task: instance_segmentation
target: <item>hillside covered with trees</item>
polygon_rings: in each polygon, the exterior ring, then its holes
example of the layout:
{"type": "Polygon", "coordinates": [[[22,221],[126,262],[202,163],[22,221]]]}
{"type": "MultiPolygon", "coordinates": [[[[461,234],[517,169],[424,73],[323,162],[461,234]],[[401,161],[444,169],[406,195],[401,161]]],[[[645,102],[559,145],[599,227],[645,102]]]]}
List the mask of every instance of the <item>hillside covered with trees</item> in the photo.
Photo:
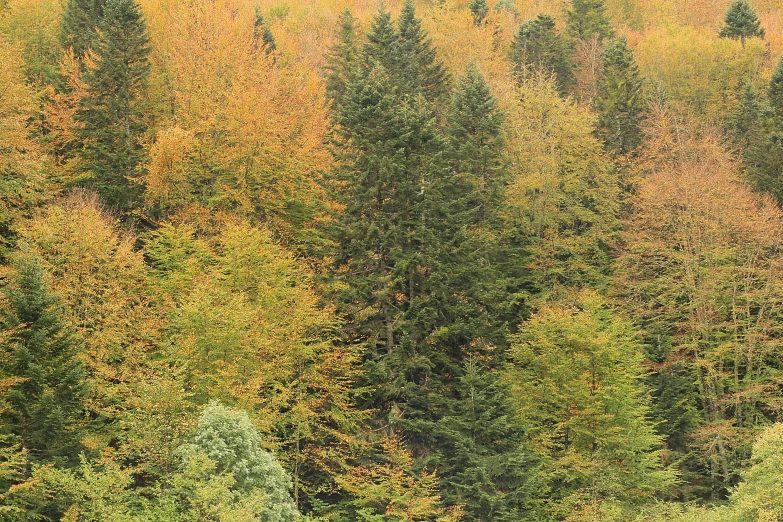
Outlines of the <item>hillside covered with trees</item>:
{"type": "Polygon", "coordinates": [[[0,0],[0,494],[0,521],[233,522],[555,522],[783,522],[783,1],[767,0],[0,0]]]}

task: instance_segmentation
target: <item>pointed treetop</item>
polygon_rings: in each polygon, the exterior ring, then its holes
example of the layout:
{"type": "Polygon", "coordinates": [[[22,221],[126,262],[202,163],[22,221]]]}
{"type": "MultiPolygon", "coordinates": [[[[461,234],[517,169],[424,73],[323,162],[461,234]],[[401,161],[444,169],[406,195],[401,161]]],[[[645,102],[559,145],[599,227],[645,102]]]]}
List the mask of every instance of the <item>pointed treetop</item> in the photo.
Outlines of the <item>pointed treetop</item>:
{"type": "Polygon", "coordinates": [[[578,40],[588,40],[595,37],[600,41],[614,36],[614,31],[606,15],[606,11],[603,0],[572,0],[572,4],[571,9],[566,9],[565,13],[567,25],[567,32],[569,36],[578,40]]]}
{"type": "Polygon", "coordinates": [[[783,59],[782,57],[774,71],[769,86],[768,93],[770,104],[775,112],[776,116],[779,118],[783,118],[783,59]]]}
{"type": "Polygon", "coordinates": [[[720,31],[719,36],[723,38],[740,39],[744,47],[746,38],[753,37],[764,38],[765,34],[765,30],[760,26],[761,22],[751,5],[745,0],[735,0],[729,8],[725,16],[725,25],[720,31]]]}

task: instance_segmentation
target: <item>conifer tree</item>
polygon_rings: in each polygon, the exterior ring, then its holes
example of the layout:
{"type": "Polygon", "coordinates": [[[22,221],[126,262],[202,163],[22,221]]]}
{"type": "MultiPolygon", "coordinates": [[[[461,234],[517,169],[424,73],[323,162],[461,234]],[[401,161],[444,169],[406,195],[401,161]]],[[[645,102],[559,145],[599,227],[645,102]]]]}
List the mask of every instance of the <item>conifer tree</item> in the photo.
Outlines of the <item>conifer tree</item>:
{"type": "Polygon", "coordinates": [[[747,38],[757,37],[763,39],[765,35],[765,31],[760,25],[760,21],[755,11],[746,0],[735,0],[727,11],[724,19],[725,23],[719,33],[720,38],[740,39],[744,49],[747,38]]]}
{"type": "Polygon", "coordinates": [[[98,27],[103,16],[107,0],[68,0],[64,8],[60,29],[60,43],[64,49],[72,49],[75,57],[81,59],[89,49],[93,48],[98,36],[98,27]]]}
{"type": "Polygon", "coordinates": [[[556,32],[555,21],[551,16],[542,13],[536,18],[521,25],[512,43],[510,56],[514,73],[519,79],[529,77],[532,73],[541,72],[555,75],[559,92],[563,95],[567,94],[570,87],[577,83],[573,72],[574,66],[571,59],[572,50],[563,37],[556,32]]]}
{"type": "Polygon", "coordinates": [[[86,388],[85,381],[86,373],[82,364],[77,358],[79,344],[72,331],[62,319],[57,298],[51,294],[45,281],[45,274],[37,259],[30,257],[18,257],[15,263],[16,273],[11,284],[4,289],[7,304],[0,323],[6,335],[0,347],[3,377],[20,380],[7,391],[5,401],[9,407],[2,415],[5,426],[17,437],[34,460],[74,457],[77,451],[79,424],[86,388]]]}
{"type": "Polygon", "coordinates": [[[505,116],[498,106],[497,100],[491,93],[481,72],[475,64],[468,64],[465,75],[460,78],[453,94],[450,107],[447,113],[447,137],[450,157],[457,172],[469,175],[471,180],[477,187],[483,199],[474,203],[480,208],[481,216],[486,216],[499,202],[499,192],[505,180],[503,156],[505,141],[502,131],[502,126],[505,116]]]}
{"type": "Polygon", "coordinates": [[[598,94],[594,102],[599,114],[596,131],[599,138],[603,140],[606,148],[618,154],[627,154],[636,148],[641,141],[640,121],[645,104],[642,91],[642,80],[634,59],[633,52],[628,48],[625,38],[619,38],[608,47],[604,53],[603,74],[599,81],[598,94]]]}
{"type": "Polygon", "coordinates": [[[260,40],[266,53],[269,54],[273,53],[277,48],[274,37],[268,25],[265,20],[260,8],[257,5],[255,10],[254,33],[254,39],[257,43],[260,40]]]}
{"type": "Polygon", "coordinates": [[[79,155],[81,166],[86,172],[85,182],[93,184],[108,205],[125,210],[132,208],[138,192],[131,183],[143,158],[140,140],[146,129],[143,112],[145,85],[150,69],[148,57],[150,50],[145,23],[139,6],[132,0],[109,0],[106,4],[98,38],[95,45],[95,65],[86,72],[87,95],[81,102],[76,117],[83,125],[78,132],[83,145],[79,155]]]}
{"type": "Polygon", "coordinates": [[[770,111],[760,99],[751,82],[745,82],[740,91],[740,103],[729,119],[728,128],[735,144],[739,147],[747,167],[752,154],[749,155],[751,149],[756,147],[765,137],[768,115],[770,111]]]}
{"type": "Polygon", "coordinates": [[[489,6],[486,0],[471,0],[469,7],[473,17],[474,23],[477,26],[481,26],[484,22],[489,13],[489,6]]]}
{"type": "Polygon", "coordinates": [[[348,85],[354,80],[359,63],[358,35],[356,29],[356,20],[347,8],[339,15],[340,28],[338,42],[331,47],[326,59],[326,68],[328,72],[326,80],[326,95],[332,101],[334,109],[339,112],[339,106],[348,89],[348,85]]]}
{"type": "Polygon", "coordinates": [[[755,189],[769,194],[777,201],[779,205],[783,205],[783,131],[774,131],[756,144],[748,149],[745,155],[745,161],[748,172],[748,178],[755,189]]]}
{"type": "Polygon", "coordinates": [[[595,37],[600,42],[614,36],[614,31],[606,15],[605,10],[604,0],[572,0],[570,9],[566,9],[566,30],[568,35],[577,40],[588,40],[595,37]]]}
{"type": "Polygon", "coordinates": [[[431,102],[437,102],[443,99],[447,94],[450,80],[444,64],[437,59],[436,53],[428,36],[421,26],[421,20],[416,15],[413,0],[405,0],[398,22],[398,37],[392,48],[392,57],[394,61],[395,74],[399,76],[401,91],[413,94],[420,94],[431,102]]]}
{"type": "Polygon", "coordinates": [[[779,62],[774,71],[767,92],[770,105],[773,110],[776,117],[781,121],[783,121],[783,57],[779,62]]]}

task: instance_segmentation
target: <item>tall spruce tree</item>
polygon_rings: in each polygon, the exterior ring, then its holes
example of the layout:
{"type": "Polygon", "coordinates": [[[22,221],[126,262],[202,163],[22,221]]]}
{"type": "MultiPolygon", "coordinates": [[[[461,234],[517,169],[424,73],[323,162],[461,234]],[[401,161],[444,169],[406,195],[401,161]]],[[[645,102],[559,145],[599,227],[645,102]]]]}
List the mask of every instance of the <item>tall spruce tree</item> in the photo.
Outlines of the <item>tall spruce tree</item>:
{"type": "Polygon", "coordinates": [[[140,140],[146,129],[143,112],[146,81],[150,68],[148,57],[150,50],[144,19],[139,6],[132,0],[107,0],[98,38],[95,44],[95,65],[86,72],[87,96],[82,99],[76,117],[84,125],[77,131],[83,147],[78,153],[82,168],[86,171],[85,182],[94,186],[108,205],[127,211],[134,205],[138,191],[131,183],[144,156],[140,140]]]}
{"type": "Polygon", "coordinates": [[[765,31],[760,25],[760,21],[755,11],[749,3],[745,0],[735,0],[727,11],[724,19],[725,23],[719,33],[720,38],[740,39],[744,49],[747,38],[757,37],[763,39],[765,35],[765,31]]]}
{"type": "Polygon", "coordinates": [[[642,80],[632,52],[627,46],[626,38],[619,38],[610,45],[604,53],[603,73],[598,86],[598,94],[594,101],[595,106],[599,114],[596,131],[599,138],[603,140],[606,148],[618,154],[628,154],[640,144],[642,138],[640,124],[645,104],[642,89],[642,80]]]}
{"type": "Polygon", "coordinates": [[[327,76],[326,81],[326,96],[332,101],[334,110],[338,113],[342,99],[346,94],[349,84],[354,80],[359,64],[359,51],[357,30],[356,26],[357,22],[347,7],[339,16],[340,29],[338,35],[338,41],[330,49],[326,59],[327,76]]]}
{"type": "Polygon", "coordinates": [[[68,0],[65,4],[60,27],[60,33],[59,37],[61,46],[65,49],[72,49],[75,56],[81,59],[89,49],[93,48],[98,36],[98,27],[103,16],[106,0],[68,0]]]}
{"type": "Polygon", "coordinates": [[[33,460],[42,461],[73,458],[78,452],[79,429],[83,407],[82,402],[86,392],[86,371],[77,356],[80,345],[73,332],[62,319],[57,298],[51,294],[46,284],[44,271],[37,259],[29,257],[19,257],[15,262],[16,271],[10,284],[3,289],[7,302],[0,321],[4,334],[0,346],[0,370],[3,377],[20,380],[7,391],[5,399],[8,409],[1,415],[5,428],[18,438],[33,460]]]}
{"type": "Polygon", "coordinates": [[[773,110],[775,115],[778,120],[783,121],[783,58],[781,58],[772,75],[768,90],[768,97],[770,105],[773,110]]]}
{"type": "Polygon", "coordinates": [[[401,91],[424,96],[430,103],[436,103],[442,100],[447,95],[450,81],[448,73],[443,63],[437,59],[436,52],[428,36],[421,26],[421,20],[416,15],[413,0],[405,0],[398,22],[398,36],[392,48],[392,55],[395,72],[399,78],[401,91]]]}
{"type": "Polygon", "coordinates": [[[592,38],[597,38],[599,42],[613,37],[615,33],[606,15],[606,9],[603,0],[572,0],[570,9],[565,9],[566,21],[566,30],[568,35],[577,40],[588,40],[592,38]]]}
{"type": "Polygon", "coordinates": [[[750,81],[742,85],[739,95],[739,104],[730,116],[728,123],[728,131],[743,157],[746,168],[752,155],[751,150],[756,148],[765,137],[769,126],[768,122],[770,111],[767,105],[761,99],[750,81]]]}
{"type": "Polygon", "coordinates": [[[520,79],[542,72],[555,75],[560,94],[565,95],[576,82],[573,71],[574,65],[571,58],[572,50],[568,43],[556,30],[554,17],[541,13],[537,18],[529,21],[521,25],[512,43],[510,57],[515,76],[520,79]]]}

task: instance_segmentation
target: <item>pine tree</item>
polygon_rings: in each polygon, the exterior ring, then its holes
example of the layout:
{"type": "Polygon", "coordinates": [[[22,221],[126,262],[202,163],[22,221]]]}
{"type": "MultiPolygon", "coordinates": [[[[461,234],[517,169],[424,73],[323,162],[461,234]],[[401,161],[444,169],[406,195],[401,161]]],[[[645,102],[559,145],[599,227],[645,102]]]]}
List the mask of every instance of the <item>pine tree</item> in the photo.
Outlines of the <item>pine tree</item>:
{"type": "Polygon", "coordinates": [[[72,331],[62,319],[57,298],[50,293],[45,281],[45,274],[37,258],[19,257],[15,263],[16,273],[12,283],[3,290],[8,304],[3,314],[1,323],[6,335],[0,347],[2,351],[2,373],[4,377],[21,380],[8,390],[5,400],[9,407],[2,415],[5,426],[17,437],[34,460],[75,457],[78,447],[79,424],[82,411],[82,401],[86,392],[86,371],[76,356],[80,346],[72,331]]]}
{"type": "Polygon", "coordinates": [[[148,57],[150,50],[145,23],[139,6],[132,0],[109,0],[106,4],[98,38],[95,45],[95,64],[86,72],[87,95],[81,102],[76,117],[83,125],[78,134],[84,145],[78,156],[86,173],[86,182],[93,184],[108,205],[125,210],[130,209],[135,202],[138,190],[130,184],[143,158],[140,140],[146,129],[143,112],[145,84],[150,68],[148,57]]]}
{"type": "Polygon", "coordinates": [[[783,57],[776,67],[774,71],[767,91],[769,102],[778,120],[783,121],[783,57]]]}
{"type": "Polygon", "coordinates": [[[588,40],[592,38],[597,38],[599,42],[614,36],[614,31],[605,13],[604,0],[572,0],[571,9],[566,9],[566,30],[568,35],[577,40],[588,40]]]}
{"type": "Polygon", "coordinates": [[[255,9],[254,33],[253,35],[256,42],[260,40],[266,53],[269,54],[273,53],[277,48],[274,37],[268,25],[265,20],[260,8],[257,5],[255,9]]]}
{"type": "Polygon", "coordinates": [[[642,89],[642,80],[634,59],[633,52],[628,48],[625,38],[618,38],[604,53],[603,74],[599,81],[598,94],[594,101],[595,106],[599,114],[596,131],[599,138],[603,140],[606,148],[618,154],[627,154],[635,149],[641,142],[640,123],[645,104],[642,89]]]}
{"type": "Polygon", "coordinates": [[[475,26],[481,26],[484,22],[489,13],[489,6],[486,0],[471,0],[468,6],[472,14],[475,26]]]}
{"type": "Polygon", "coordinates": [[[94,46],[98,37],[98,27],[103,17],[107,0],[68,0],[64,8],[59,37],[60,43],[64,49],[72,49],[75,56],[80,59],[94,46]]]}
{"type": "Polygon", "coordinates": [[[348,89],[349,84],[354,80],[359,63],[358,36],[356,30],[356,20],[347,8],[339,16],[340,28],[337,43],[332,46],[326,58],[327,62],[326,67],[328,74],[326,80],[326,96],[332,101],[334,109],[339,112],[340,104],[348,89]]]}
{"type": "Polygon", "coordinates": [[[576,82],[573,71],[574,67],[571,58],[572,50],[563,37],[556,32],[555,21],[550,15],[541,14],[536,18],[521,25],[512,43],[510,55],[514,73],[518,79],[522,79],[536,73],[554,74],[556,78],[559,92],[563,95],[567,94],[569,90],[576,82]]]}
{"type": "Polygon", "coordinates": [[[760,21],[754,10],[746,0],[735,0],[727,11],[724,19],[725,23],[724,27],[720,30],[719,34],[720,38],[740,39],[744,49],[747,38],[757,37],[763,39],[765,35],[765,31],[760,25],[760,21]]]}

